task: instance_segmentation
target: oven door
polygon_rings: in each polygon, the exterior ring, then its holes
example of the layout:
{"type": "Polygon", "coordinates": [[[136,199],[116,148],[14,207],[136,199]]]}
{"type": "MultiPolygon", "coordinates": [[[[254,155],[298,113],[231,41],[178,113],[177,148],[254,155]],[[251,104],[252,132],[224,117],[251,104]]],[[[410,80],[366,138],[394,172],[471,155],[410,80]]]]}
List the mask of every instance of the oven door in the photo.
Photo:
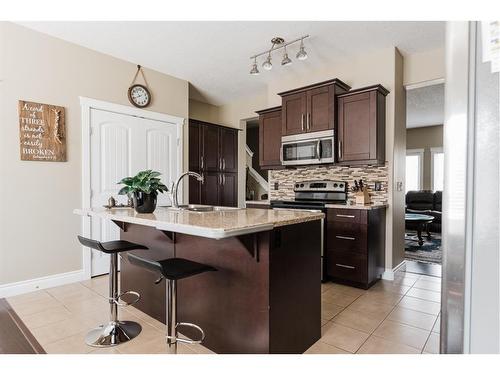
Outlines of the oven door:
{"type": "Polygon", "coordinates": [[[281,148],[281,160],[283,165],[304,165],[328,163],[333,163],[334,161],[333,150],[334,138],[332,137],[325,138],[302,140],[283,142],[281,148]]]}

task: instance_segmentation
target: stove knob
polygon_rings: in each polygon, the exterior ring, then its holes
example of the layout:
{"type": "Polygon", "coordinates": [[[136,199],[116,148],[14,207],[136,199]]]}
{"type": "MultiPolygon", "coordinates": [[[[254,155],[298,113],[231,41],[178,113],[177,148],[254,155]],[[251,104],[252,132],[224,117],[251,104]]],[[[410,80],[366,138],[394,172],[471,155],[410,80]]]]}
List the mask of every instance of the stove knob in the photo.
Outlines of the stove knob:
{"type": "Polygon", "coordinates": [[[299,188],[299,184],[296,184],[295,187],[298,188],[299,188]]]}
{"type": "Polygon", "coordinates": [[[303,182],[301,185],[300,183],[300,187],[304,187],[304,186],[303,182]]]}
{"type": "Polygon", "coordinates": [[[344,184],[339,184],[339,187],[342,188],[344,187],[344,184]]]}
{"type": "Polygon", "coordinates": [[[335,182],[333,186],[334,188],[338,187],[338,184],[336,183],[335,182]]]}

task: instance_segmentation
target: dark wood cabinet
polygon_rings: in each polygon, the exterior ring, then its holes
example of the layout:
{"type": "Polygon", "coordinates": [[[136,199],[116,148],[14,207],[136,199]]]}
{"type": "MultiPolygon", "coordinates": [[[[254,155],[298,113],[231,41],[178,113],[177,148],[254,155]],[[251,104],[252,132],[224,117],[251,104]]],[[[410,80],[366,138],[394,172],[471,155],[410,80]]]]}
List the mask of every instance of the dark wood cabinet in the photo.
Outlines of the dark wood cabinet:
{"type": "Polygon", "coordinates": [[[262,169],[282,168],[280,155],[281,143],[281,132],[282,128],[281,115],[282,113],[281,106],[267,109],[255,112],[259,115],[259,164],[262,169]]]}
{"type": "Polygon", "coordinates": [[[335,281],[367,289],[379,279],[384,270],[385,238],[385,207],[370,209],[328,209],[327,218],[326,259],[328,277],[335,281]]]}
{"type": "Polygon", "coordinates": [[[338,96],[338,137],[337,142],[338,162],[342,164],[385,164],[385,98],[388,92],[382,85],[377,85],[351,91],[347,93],[338,96]]]}
{"type": "Polygon", "coordinates": [[[312,132],[335,129],[336,117],[336,96],[349,90],[351,88],[343,82],[337,79],[331,80],[288,91],[279,94],[282,98],[282,136],[300,134],[308,132],[312,132]]]}
{"type": "Polygon", "coordinates": [[[220,152],[220,159],[221,166],[220,170],[224,172],[237,172],[238,168],[237,151],[238,144],[237,131],[233,129],[219,128],[220,152]]]}
{"type": "Polygon", "coordinates": [[[238,130],[224,127],[196,120],[189,120],[189,169],[203,175],[205,179],[203,185],[192,178],[189,182],[189,203],[199,204],[233,206],[237,206],[237,202],[238,140],[238,130]]]}

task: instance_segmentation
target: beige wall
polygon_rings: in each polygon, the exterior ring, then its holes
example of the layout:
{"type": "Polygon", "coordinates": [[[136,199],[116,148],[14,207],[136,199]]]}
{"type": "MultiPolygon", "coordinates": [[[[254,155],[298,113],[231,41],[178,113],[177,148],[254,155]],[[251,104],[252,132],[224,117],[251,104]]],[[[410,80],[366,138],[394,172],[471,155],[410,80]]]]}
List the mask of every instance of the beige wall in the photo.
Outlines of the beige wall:
{"type": "Polygon", "coordinates": [[[445,76],[445,53],[444,48],[404,56],[404,86],[437,79],[443,79],[445,76]]]}
{"type": "Polygon", "coordinates": [[[189,99],[189,119],[195,119],[200,121],[204,121],[217,124],[219,123],[219,107],[206,103],[201,102],[193,99],[189,99]]]}
{"type": "Polygon", "coordinates": [[[423,174],[423,189],[430,190],[432,189],[431,176],[431,148],[443,147],[443,125],[436,126],[431,126],[407,129],[406,134],[406,149],[424,149],[423,174]]]}
{"type": "Polygon", "coordinates": [[[394,97],[395,102],[394,123],[394,138],[392,154],[393,168],[392,207],[391,213],[392,217],[392,268],[397,267],[404,259],[404,255],[405,217],[405,197],[404,190],[405,172],[406,140],[406,93],[403,85],[404,73],[404,58],[396,48],[395,52],[394,79],[395,84],[394,97]],[[400,182],[401,189],[396,188],[400,182]]]}
{"type": "MultiPolygon", "coordinates": [[[[81,127],[79,95],[120,104],[128,105],[127,89],[135,72],[135,65],[25,28],[11,23],[0,22],[0,122],[2,126],[2,136],[0,140],[0,158],[2,210],[0,217],[0,285],[55,274],[81,269],[81,249],[75,237],[80,231],[80,218],[72,213],[73,208],[81,207],[81,127]],[[35,162],[21,161],[19,157],[18,100],[26,100],[64,106],[66,111],[68,162],[35,162]]],[[[153,101],[150,110],[188,118],[188,85],[186,81],[146,69],[145,73],[153,93],[153,101]]]]}

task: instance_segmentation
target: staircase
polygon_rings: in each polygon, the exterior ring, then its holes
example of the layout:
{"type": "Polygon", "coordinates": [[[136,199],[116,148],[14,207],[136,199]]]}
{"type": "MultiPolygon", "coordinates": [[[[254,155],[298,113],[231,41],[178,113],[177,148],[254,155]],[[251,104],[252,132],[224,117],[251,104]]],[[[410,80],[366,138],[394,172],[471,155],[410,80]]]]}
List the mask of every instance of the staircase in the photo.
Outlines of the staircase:
{"type": "Polygon", "coordinates": [[[260,200],[261,194],[268,194],[269,188],[268,180],[267,182],[252,166],[252,161],[254,156],[254,152],[246,145],[246,167],[247,173],[246,182],[247,180],[246,188],[247,198],[251,189],[255,192],[253,200],[260,200]]]}

